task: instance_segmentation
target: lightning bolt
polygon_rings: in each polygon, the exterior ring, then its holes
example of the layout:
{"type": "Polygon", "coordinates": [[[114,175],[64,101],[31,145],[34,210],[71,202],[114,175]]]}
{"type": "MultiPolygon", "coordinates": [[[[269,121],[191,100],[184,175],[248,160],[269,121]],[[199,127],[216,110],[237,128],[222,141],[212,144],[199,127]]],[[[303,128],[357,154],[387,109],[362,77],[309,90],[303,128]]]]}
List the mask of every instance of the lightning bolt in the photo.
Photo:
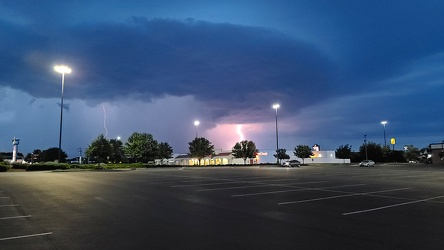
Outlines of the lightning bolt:
{"type": "Polygon", "coordinates": [[[244,139],[244,137],[241,131],[242,125],[238,124],[237,126],[236,124],[236,131],[239,136],[240,136],[239,141],[243,141],[244,139]]]}
{"type": "Polygon", "coordinates": [[[105,137],[107,137],[108,131],[106,125],[106,118],[107,120],[105,107],[103,104],[102,108],[103,106],[103,110],[104,116],[103,124],[105,131],[105,137]]]}

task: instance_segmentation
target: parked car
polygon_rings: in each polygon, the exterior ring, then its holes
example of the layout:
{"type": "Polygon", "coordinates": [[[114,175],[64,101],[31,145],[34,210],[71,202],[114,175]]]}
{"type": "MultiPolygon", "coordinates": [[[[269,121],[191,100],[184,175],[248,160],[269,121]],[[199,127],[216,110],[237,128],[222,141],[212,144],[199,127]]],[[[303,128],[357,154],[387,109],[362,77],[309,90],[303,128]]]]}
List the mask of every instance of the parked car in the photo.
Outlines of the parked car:
{"type": "Polygon", "coordinates": [[[371,160],[365,160],[359,163],[360,168],[361,167],[373,167],[375,164],[375,162],[371,160]]]}
{"type": "Polygon", "coordinates": [[[284,161],[281,165],[285,167],[298,167],[302,164],[297,160],[290,160],[288,161],[284,161]]]}

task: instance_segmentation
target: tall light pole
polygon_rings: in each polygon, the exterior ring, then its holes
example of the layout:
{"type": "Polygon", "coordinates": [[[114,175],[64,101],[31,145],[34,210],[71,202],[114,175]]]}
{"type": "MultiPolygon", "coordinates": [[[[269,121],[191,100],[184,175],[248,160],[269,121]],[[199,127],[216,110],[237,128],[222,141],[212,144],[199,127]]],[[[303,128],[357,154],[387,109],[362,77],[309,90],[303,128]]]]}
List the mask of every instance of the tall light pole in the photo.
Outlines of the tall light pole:
{"type": "Polygon", "coordinates": [[[59,139],[59,143],[58,148],[59,150],[58,161],[60,164],[61,158],[61,149],[62,131],[63,111],[63,106],[64,106],[63,102],[64,92],[64,82],[65,74],[67,74],[71,73],[72,70],[68,67],[63,65],[58,65],[54,67],[54,69],[55,71],[62,74],[62,78],[61,82],[62,86],[61,91],[61,103],[60,120],[59,139]]]}
{"type": "Polygon", "coordinates": [[[384,147],[386,148],[387,147],[386,140],[386,128],[385,130],[387,122],[387,120],[386,122],[385,120],[380,123],[383,125],[384,129],[384,147]]]}
{"type": "MultiPolygon", "coordinates": [[[[278,113],[278,109],[280,106],[279,104],[275,104],[271,107],[274,109],[275,109],[275,120],[276,136],[276,154],[278,154],[279,145],[278,142],[278,115],[277,117],[278,113]]],[[[276,157],[277,159],[277,163],[279,163],[279,159],[280,158],[276,157]]]]}
{"type": "Polygon", "coordinates": [[[200,122],[196,120],[194,123],[196,130],[196,138],[198,138],[198,126],[200,123],[200,122]]]}

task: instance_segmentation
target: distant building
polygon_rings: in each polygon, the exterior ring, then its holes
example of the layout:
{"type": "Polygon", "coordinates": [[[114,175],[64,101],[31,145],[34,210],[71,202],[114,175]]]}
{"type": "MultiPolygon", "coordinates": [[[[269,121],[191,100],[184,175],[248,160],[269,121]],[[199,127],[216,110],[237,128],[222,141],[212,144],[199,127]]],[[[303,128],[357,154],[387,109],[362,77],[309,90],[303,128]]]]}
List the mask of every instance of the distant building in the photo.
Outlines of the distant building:
{"type": "MultiPolygon", "coordinates": [[[[199,159],[192,157],[189,155],[179,155],[174,158],[174,160],[170,160],[167,164],[174,165],[197,166],[225,165],[243,165],[244,163],[243,158],[236,158],[233,156],[231,151],[222,151],[214,155],[202,158],[199,163],[199,159]]],[[[246,163],[247,165],[256,164],[258,163],[257,157],[255,158],[247,158],[246,163]]]]}
{"type": "Polygon", "coordinates": [[[444,142],[440,142],[442,143],[434,143],[430,144],[428,148],[428,152],[427,161],[433,164],[444,164],[444,142]]]}
{"type": "MultiPolygon", "coordinates": [[[[209,156],[201,159],[199,164],[199,160],[188,155],[178,155],[168,161],[167,165],[199,166],[224,165],[243,165],[244,163],[243,158],[236,158],[233,156],[231,151],[222,151],[212,156],[209,156]]],[[[350,163],[350,159],[337,159],[335,151],[313,151],[313,156],[309,158],[302,159],[294,157],[290,150],[290,159],[296,159],[302,162],[307,163],[350,163]]],[[[258,164],[263,164],[270,163],[275,164],[276,160],[274,157],[275,151],[273,150],[260,150],[255,158],[247,158],[246,163],[247,165],[258,164]]]]}
{"type": "MultiPolygon", "coordinates": [[[[4,161],[11,163],[13,160],[13,152],[0,152],[0,156],[3,160],[4,161]]],[[[16,160],[15,162],[19,163],[23,163],[24,161],[24,157],[23,153],[17,153],[16,160]]]]}
{"type": "Polygon", "coordinates": [[[312,156],[309,158],[304,159],[304,162],[307,163],[350,163],[350,159],[340,159],[336,158],[336,152],[334,151],[313,151],[313,156],[312,156]]]}
{"type": "MultiPolygon", "coordinates": [[[[340,159],[336,158],[336,152],[334,151],[320,151],[320,146],[316,144],[315,145],[312,150],[313,156],[312,156],[308,158],[300,159],[302,158],[295,157],[292,150],[287,150],[287,153],[290,157],[290,161],[294,159],[308,164],[311,163],[350,163],[350,159],[340,159]],[[317,151],[313,150],[315,147],[317,151]]],[[[268,151],[263,151],[258,154],[258,163],[275,163],[276,161],[274,154],[277,153],[273,150],[266,150],[268,151]]]]}

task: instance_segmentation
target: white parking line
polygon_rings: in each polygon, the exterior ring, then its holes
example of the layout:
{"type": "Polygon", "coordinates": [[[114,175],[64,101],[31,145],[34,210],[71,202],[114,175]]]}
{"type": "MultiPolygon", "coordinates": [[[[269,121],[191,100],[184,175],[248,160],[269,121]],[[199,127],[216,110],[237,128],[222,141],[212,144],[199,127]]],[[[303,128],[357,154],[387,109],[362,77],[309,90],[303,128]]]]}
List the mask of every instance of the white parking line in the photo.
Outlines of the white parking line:
{"type": "Polygon", "coordinates": [[[197,192],[214,191],[222,190],[239,189],[247,188],[258,187],[271,186],[275,186],[279,184],[258,184],[256,185],[243,186],[229,187],[221,188],[203,189],[197,190],[197,192]]]}
{"type": "Polygon", "coordinates": [[[351,178],[371,177],[373,176],[377,177],[386,176],[399,176],[399,173],[386,173],[382,174],[368,173],[362,173],[360,174],[355,174],[348,176],[351,178]]]}
{"type": "Polygon", "coordinates": [[[417,180],[415,180],[419,182],[426,181],[440,180],[444,179],[443,177],[436,178],[435,176],[435,178],[431,177],[429,178],[421,179],[417,180]]]}
{"type": "Polygon", "coordinates": [[[332,199],[339,198],[355,196],[360,196],[360,195],[364,196],[366,195],[380,193],[396,191],[411,189],[412,188],[398,188],[400,189],[395,189],[378,191],[361,193],[354,193],[341,195],[325,197],[312,199],[303,200],[295,201],[281,202],[277,204],[281,205],[292,204],[298,203],[302,203],[316,201],[332,199]]]}
{"type": "Polygon", "coordinates": [[[384,209],[401,206],[417,203],[424,202],[431,200],[442,198],[444,198],[444,196],[440,196],[436,197],[425,199],[408,202],[391,205],[387,206],[374,208],[370,209],[363,210],[351,212],[343,213],[344,216],[356,214],[370,212],[384,209]]]}
{"type": "Polygon", "coordinates": [[[230,197],[237,197],[250,196],[263,195],[280,193],[291,192],[295,192],[313,190],[319,190],[335,188],[349,187],[358,186],[363,186],[368,184],[353,184],[351,185],[333,186],[328,187],[316,188],[305,188],[295,189],[285,190],[275,191],[265,192],[255,193],[243,194],[233,195],[230,197]]]}
{"type": "MultiPolygon", "coordinates": [[[[246,183],[249,184],[261,184],[264,182],[247,181],[231,179],[214,179],[212,180],[203,180],[206,181],[216,181],[214,180],[220,181],[224,181],[222,182],[205,183],[195,184],[185,184],[170,186],[173,188],[184,187],[203,186],[221,185],[226,184],[246,183]]],[[[268,181],[273,181],[292,180],[296,180],[294,179],[279,179],[277,180],[270,180],[268,181]]]]}
{"type": "Polygon", "coordinates": [[[223,182],[209,183],[193,184],[187,184],[171,186],[172,188],[185,187],[202,186],[220,185],[225,184],[230,184],[241,183],[245,183],[245,181],[227,181],[223,182]]]}
{"type": "Polygon", "coordinates": [[[9,205],[0,205],[0,207],[6,207],[19,206],[18,204],[13,204],[9,205]]]}
{"type": "Polygon", "coordinates": [[[243,186],[229,187],[221,188],[205,189],[197,190],[198,192],[211,191],[225,190],[234,189],[239,189],[257,187],[271,186],[276,187],[287,187],[291,185],[311,184],[322,183],[329,182],[327,181],[317,181],[315,182],[303,182],[299,183],[281,184],[274,184],[266,183],[254,185],[247,186],[243,186]]]}
{"type": "Polygon", "coordinates": [[[4,217],[0,218],[0,220],[13,219],[22,218],[26,218],[31,217],[31,215],[27,215],[25,216],[20,216],[8,217],[4,217]]]}
{"type": "Polygon", "coordinates": [[[111,202],[100,197],[94,197],[94,199],[98,201],[103,203],[104,204],[108,205],[112,207],[115,207],[115,205],[111,202]]]}
{"type": "Polygon", "coordinates": [[[46,233],[37,234],[27,235],[20,236],[10,237],[4,238],[0,238],[0,242],[1,241],[16,239],[25,238],[34,237],[48,235],[52,234],[52,232],[48,232],[46,233]]]}

